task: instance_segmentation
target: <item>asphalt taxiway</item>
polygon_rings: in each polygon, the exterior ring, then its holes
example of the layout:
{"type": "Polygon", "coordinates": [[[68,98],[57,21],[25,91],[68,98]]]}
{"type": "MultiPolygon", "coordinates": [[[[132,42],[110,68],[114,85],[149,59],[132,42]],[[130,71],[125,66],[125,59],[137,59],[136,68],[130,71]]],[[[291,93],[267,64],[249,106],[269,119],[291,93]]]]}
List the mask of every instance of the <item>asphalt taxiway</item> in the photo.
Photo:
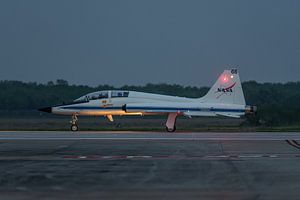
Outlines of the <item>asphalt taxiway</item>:
{"type": "Polygon", "coordinates": [[[300,194],[300,133],[170,133],[148,132],[80,132],[76,133],[66,132],[11,132],[1,131],[0,136],[0,199],[100,199],[259,199],[298,199],[300,194]]]}

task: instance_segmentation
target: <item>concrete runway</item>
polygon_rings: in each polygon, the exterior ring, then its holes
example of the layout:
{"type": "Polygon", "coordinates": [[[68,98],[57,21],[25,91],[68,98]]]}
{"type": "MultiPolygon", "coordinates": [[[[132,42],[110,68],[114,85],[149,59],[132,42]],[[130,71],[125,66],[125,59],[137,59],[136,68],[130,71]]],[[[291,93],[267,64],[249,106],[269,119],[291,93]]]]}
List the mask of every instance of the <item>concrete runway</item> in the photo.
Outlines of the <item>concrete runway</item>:
{"type": "Polygon", "coordinates": [[[80,132],[76,133],[66,132],[5,132],[0,132],[0,199],[126,199],[285,199],[299,199],[300,191],[300,141],[300,133],[180,133],[136,132],[80,132]]]}

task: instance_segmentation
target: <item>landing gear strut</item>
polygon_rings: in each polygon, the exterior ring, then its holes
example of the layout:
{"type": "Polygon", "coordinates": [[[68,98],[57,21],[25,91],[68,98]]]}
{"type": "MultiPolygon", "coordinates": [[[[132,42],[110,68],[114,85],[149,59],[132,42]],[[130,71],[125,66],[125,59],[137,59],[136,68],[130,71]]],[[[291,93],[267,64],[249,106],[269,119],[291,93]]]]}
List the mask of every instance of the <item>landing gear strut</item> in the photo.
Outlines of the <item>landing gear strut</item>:
{"type": "Polygon", "coordinates": [[[76,132],[74,131],[78,131],[78,127],[77,122],[78,120],[77,115],[72,115],[72,120],[70,121],[71,125],[71,131],[76,132]]]}
{"type": "Polygon", "coordinates": [[[175,132],[176,128],[175,123],[176,125],[176,119],[178,115],[177,113],[169,113],[168,118],[166,124],[166,128],[167,132],[175,132]]]}

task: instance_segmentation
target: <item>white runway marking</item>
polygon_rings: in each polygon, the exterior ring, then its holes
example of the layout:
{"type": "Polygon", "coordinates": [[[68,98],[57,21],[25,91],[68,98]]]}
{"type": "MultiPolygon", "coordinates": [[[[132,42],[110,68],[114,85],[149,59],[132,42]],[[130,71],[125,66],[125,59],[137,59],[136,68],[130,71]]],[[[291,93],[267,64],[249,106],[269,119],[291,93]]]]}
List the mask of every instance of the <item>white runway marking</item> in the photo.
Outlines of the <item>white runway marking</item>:
{"type": "Polygon", "coordinates": [[[71,155],[67,156],[63,156],[64,159],[78,159],[97,160],[101,160],[122,159],[225,159],[223,160],[232,159],[258,159],[279,158],[299,158],[299,154],[282,154],[278,155],[272,154],[254,154],[244,155],[234,154],[232,155],[198,155],[193,156],[179,155],[167,155],[163,156],[147,155],[115,155],[109,156],[97,155],[77,156],[71,155]]]}

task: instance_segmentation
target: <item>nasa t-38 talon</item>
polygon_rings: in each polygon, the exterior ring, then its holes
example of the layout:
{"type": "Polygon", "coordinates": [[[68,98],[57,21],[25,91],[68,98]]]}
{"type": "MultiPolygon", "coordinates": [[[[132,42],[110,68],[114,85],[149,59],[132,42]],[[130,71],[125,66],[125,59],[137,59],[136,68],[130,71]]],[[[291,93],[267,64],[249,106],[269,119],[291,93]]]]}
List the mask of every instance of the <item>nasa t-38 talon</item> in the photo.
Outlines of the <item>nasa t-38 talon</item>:
{"type": "Polygon", "coordinates": [[[174,132],[176,129],[176,119],[180,114],[188,117],[201,116],[224,116],[238,118],[247,113],[252,113],[256,112],[256,107],[246,105],[242,88],[238,72],[235,68],[231,70],[225,70],[220,76],[216,82],[206,95],[200,98],[188,98],[163,95],[131,91],[100,91],[87,94],[73,101],[72,103],[38,109],[41,111],[61,115],[68,115],[72,116],[71,125],[71,131],[77,131],[78,129],[77,123],[79,115],[106,116],[109,121],[113,121],[113,115],[167,115],[166,128],[168,132],[174,132]]]}

